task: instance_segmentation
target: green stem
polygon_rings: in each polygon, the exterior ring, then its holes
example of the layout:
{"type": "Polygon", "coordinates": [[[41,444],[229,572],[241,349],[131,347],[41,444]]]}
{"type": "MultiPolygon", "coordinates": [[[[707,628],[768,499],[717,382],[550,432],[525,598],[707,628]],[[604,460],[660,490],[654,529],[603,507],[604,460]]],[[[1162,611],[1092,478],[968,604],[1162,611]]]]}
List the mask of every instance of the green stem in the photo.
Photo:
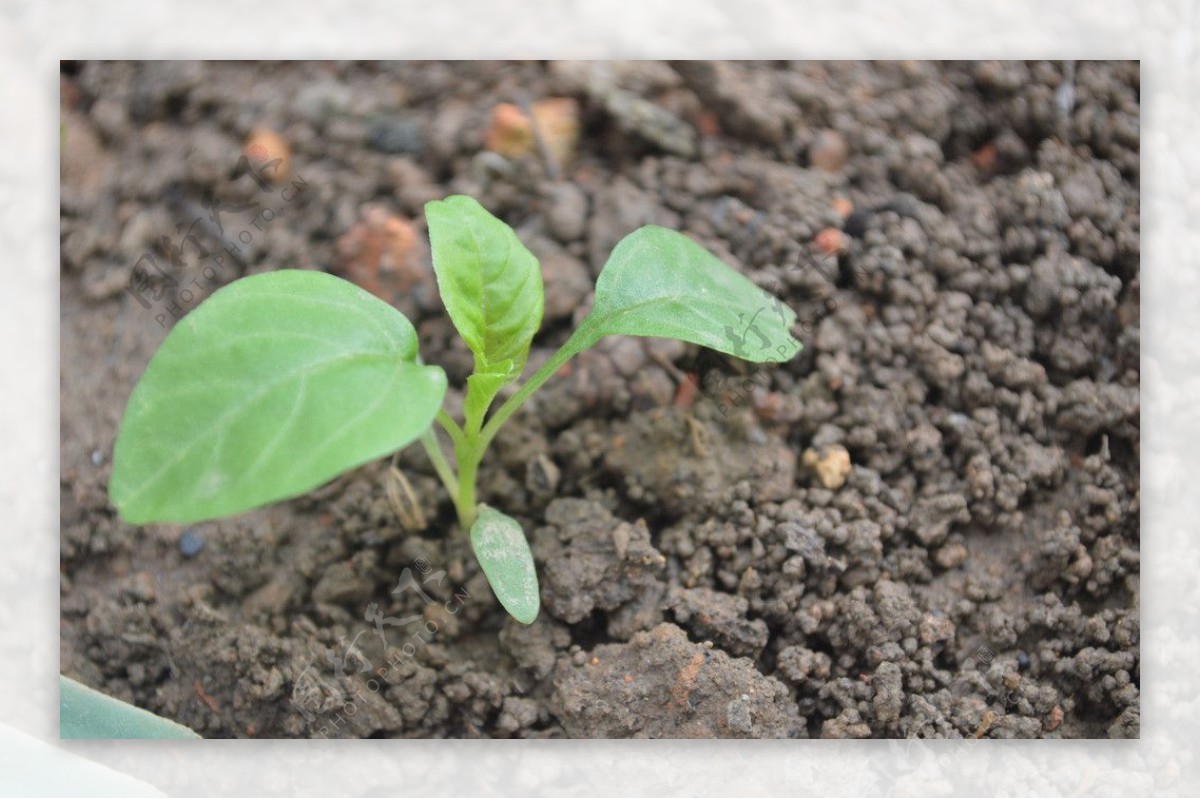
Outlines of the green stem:
{"type": "Polygon", "coordinates": [[[421,439],[422,444],[439,477],[452,497],[457,497],[459,493],[459,483],[446,459],[432,427],[426,430],[421,439]]]}
{"type": "Polygon", "coordinates": [[[451,473],[431,428],[422,440],[453,499],[460,527],[465,532],[469,532],[477,516],[476,486],[479,463],[501,426],[520,408],[522,404],[573,356],[593,345],[598,338],[588,319],[583,323],[560,349],[511,396],[481,428],[479,420],[468,419],[461,428],[443,409],[436,418],[452,439],[457,466],[457,482],[451,473]]]}
{"type": "Polygon", "coordinates": [[[458,463],[459,488],[455,496],[455,507],[459,522],[464,532],[469,532],[474,523],[476,515],[476,482],[478,466],[484,450],[475,440],[467,439],[462,447],[456,448],[456,456],[458,463]]]}
{"type": "Polygon", "coordinates": [[[462,442],[464,434],[463,430],[445,410],[440,409],[436,418],[451,439],[452,443],[457,447],[462,442]]]}
{"type": "Polygon", "coordinates": [[[480,439],[482,448],[486,450],[502,425],[522,406],[525,401],[553,375],[572,357],[593,345],[598,338],[588,323],[590,318],[585,320],[564,345],[507,400],[501,406],[482,429],[480,439]]]}

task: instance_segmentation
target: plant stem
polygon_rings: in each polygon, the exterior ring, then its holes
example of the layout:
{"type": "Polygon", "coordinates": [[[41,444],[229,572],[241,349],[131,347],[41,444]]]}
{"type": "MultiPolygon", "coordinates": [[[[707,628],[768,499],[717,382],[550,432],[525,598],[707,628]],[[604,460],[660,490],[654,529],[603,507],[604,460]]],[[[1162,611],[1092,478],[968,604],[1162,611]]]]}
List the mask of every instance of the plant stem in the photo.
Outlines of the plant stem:
{"type": "Polygon", "coordinates": [[[447,412],[443,407],[438,413],[436,418],[451,439],[452,443],[457,447],[462,440],[464,434],[462,429],[447,412]]]}
{"type": "Polygon", "coordinates": [[[506,401],[501,406],[483,427],[480,438],[482,448],[485,450],[507,419],[520,408],[522,404],[573,356],[591,346],[597,340],[586,318],[581,325],[562,347],[536,372],[525,382],[517,392],[506,401]]]}
{"type": "Polygon", "coordinates": [[[458,490],[455,495],[455,507],[459,522],[464,532],[469,532],[476,518],[476,481],[478,465],[484,450],[473,437],[468,437],[461,447],[456,447],[456,458],[458,462],[458,490]]]}
{"type": "Polygon", "coordinates": [[[421,442],[439,477],[452,497],[457,497],[459,490],[459,484],[445,457],[440,444],[432,427],[429,427],[421,438],[421,442]]]}
{"type": "Polygon", "coordinates": [[[431,445],[436,447],[437,455],[429,454],[453,498],[459,523],[464,532],[469,532],[476,518],[476,482],[479,463],[501,426],[520,408],[522,404],[572,357],[594,344],[598,337],[586,318],[583,323],[560,349],[511,396],[481,428],[478,420],[469,420],[461,428],[444,410],[436,417],[452,439],[457,466],[457,483],[453,481],[431,429],[424,440],[428,451],[431,445]],[[448,474],[442,474],[442,467],[437,466],[440,459],[448,474]]]}

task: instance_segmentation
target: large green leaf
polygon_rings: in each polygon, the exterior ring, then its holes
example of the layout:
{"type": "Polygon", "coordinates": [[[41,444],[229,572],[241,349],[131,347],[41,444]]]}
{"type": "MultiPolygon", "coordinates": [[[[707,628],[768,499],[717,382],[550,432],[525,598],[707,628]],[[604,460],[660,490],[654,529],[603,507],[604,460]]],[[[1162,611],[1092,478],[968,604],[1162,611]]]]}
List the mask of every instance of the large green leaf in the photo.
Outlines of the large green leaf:
{"type": "Polygon", "coordinates": [[[447,381],[441,368],[418,364],[416,331],[401,313],[354,285],[325,273],[287,270],[246,277],[218,291],[177,324],[153,358],[129,400],[115,446],[109,495],[126,521],[187,523],[226,516],[306,492],[353,468],[406,446],[428,428],[441,405],[447,381]]]}
{"type": "Polygon", "coordinates": [[[789,333],[796,317],[792,310],[681,233],[655,226],[646,226],[628,235],[614,248],[597,281],[593,311],[583,325],[590,330],[590,343],[604,335],[618,334],[671,338],[687,341],[753,362],[785,362],[796,355],[801,345],[789,333]]]}
{"type": "Polygon", "coordinates": [[[510,517],[485,505],[481,505],[470,533],[472,548],[497,598],[508,613],[521,623],[532,624],[538,615],[540,604],[538,580],[531,551],[520,524],[510,517]]]}
{"type": "Polygon", "coordinates": [[[60,675],[60,739],[199,739],[199,735],[189,728],[96,691],[67,677],[60,675]]]}
{"type": "Polygon", "coordinates": [[[441,297],[455,326],[475,357],[475,373],[500,373],[507,382],[516,379],[524,368],[532,339],[540,327],[543,314],[543,284],[539,264],[509,226],[489,213],[474,199],[464,196],[451,196],[444,200],[428,202],[426,208],[433,261],[441,297]]]}

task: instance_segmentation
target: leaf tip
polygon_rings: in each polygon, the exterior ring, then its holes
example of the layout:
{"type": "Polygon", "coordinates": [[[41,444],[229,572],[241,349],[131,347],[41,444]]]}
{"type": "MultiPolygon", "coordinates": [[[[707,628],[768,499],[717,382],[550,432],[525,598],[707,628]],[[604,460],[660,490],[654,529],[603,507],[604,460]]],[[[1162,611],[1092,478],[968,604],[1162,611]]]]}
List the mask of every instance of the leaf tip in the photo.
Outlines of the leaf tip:
{"type": "Polygon", "coordinates": [[[510,615],[518,622],[525,625],[532,625],[536,620],[540,611],[540,602],[539,605],[534,606],[531,612],[525,611],[519,613],[509,609],[510,615]]]}

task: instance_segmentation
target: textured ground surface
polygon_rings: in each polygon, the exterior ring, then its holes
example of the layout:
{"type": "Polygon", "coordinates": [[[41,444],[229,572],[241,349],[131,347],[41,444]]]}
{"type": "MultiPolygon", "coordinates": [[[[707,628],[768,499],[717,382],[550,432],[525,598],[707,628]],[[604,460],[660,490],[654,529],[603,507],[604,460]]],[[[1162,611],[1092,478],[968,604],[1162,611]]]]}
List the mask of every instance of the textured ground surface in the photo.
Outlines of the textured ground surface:
{"type": "Polygon", "coordinates": [[[229,65],[68,65],[63,76],[62,253],[62,671],[212,736],[724,736],[1127,737],[1139,734],[1139,77],[1137,64],[1051,64],[659,64],[229,65]],[[369,466],[302,500],[196,528],[124,526],[105,500],[113,438],[128,392],[175,317],[236,275],[284,267],[332,269],[391,299],[420,327],[423,354],[461,384],[471,363],[436,301],[425,248],[422,202],[449,192],[470,193],[511,223],[544,263],[548,314],[531,361],[548,356],[587,306],[591,281],[619,237],[649,221],[684,230],[797,309],[804,354],[781,368],[758,368],[673,343],[614,339],[571,363],[502,434],[481,473],[481,496],[519,518],[530,533],[543,582],[543,616],[529,629],[505,619],[463,542],[446,534],[454,514],[420,451],[401,456],[429,526],[407,535],[386,500],[386,463],[369,466]],[[504,158],[484,148],[495,104],[574,97],[582,133],[573,160],[560,168],[544,153],[504,158]],[[273,153],[287,145],[289,178],[264,190],[236,168],[240,154],[273,153]],[[148,251],[176,282],[156,277],[143,305],[126,289],[135,263],[148,251]],[[422,590],[394,591],[406,570],[422,590]]]}

